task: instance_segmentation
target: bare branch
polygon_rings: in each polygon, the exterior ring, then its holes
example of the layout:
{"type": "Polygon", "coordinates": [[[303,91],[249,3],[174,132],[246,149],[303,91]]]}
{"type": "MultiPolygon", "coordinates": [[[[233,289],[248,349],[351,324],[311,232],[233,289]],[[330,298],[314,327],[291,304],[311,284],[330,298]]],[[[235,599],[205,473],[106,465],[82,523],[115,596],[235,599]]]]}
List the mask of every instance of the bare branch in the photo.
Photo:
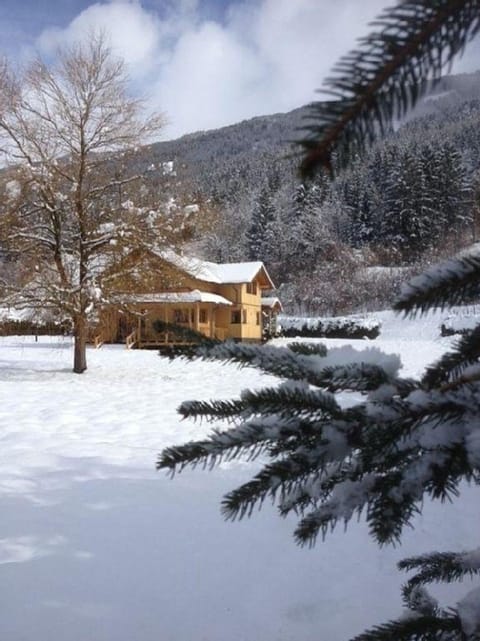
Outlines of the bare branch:
{"type": "MultiPolygon", "coordinates": [[[[112,295],[109,290],[111,280],[101,272],[115,264],[116,286],[122,276],[122,258],[134,249],[147,246],[167,235],[161,232],[162,217],[150,215],[152,207],[143,206],[144,194],[139,188],[141,176],[132,170],[125,157],[119,162],[117,154],[128,154],[157,135],[163,122],[162,116],[143,117],[143,102],[128,95],[124,63],[113,57],[102,36],[92,35],[86,42],[74,45],[61,51],[54,66],[38,59],[22,74],[12,74],[6,64],[0,68],[0,151],[6,167],[0,178],[1,213],[0,220],[0,240],[7,250],[15,251],[19,262],[29,260],[32,269],[22,269],[15,290],[8,289],[9,300],[25,307],[43,304],[70,317],[83,354],[83,360],[74,366],[75,371],[83,371],[88,310],[93,310],[112,295]],[[103,288],[101,297],[94,294],[100,283],[103,288]]],[[[160,209],[157,202],[152,210],[160,209]]]]}

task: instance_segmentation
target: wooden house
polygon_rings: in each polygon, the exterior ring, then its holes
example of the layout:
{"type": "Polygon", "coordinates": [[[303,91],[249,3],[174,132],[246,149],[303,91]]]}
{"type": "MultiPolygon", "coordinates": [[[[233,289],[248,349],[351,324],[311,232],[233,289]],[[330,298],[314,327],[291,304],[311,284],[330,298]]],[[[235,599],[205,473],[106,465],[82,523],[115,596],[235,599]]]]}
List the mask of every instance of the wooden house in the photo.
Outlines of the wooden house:
{"type": "MultiPolygon", "coordinates": [[[[101,311],[91,338],[97,346],[105,342],[125,342],[127,347],[146,348],[182,342],[173,332],[160,329],[156,321],[188,327],[211,338],[261,342],[263,332],[262,293],[275,287],[262,261],[220,264],[181,256],[172,252],[156,253],[148,255],[150,277],[147,283],[144,279],[118,293],[118,304],[108,306],[101,311]]],[[[132,267],[139,257],[132,257],[132,267]]]]}

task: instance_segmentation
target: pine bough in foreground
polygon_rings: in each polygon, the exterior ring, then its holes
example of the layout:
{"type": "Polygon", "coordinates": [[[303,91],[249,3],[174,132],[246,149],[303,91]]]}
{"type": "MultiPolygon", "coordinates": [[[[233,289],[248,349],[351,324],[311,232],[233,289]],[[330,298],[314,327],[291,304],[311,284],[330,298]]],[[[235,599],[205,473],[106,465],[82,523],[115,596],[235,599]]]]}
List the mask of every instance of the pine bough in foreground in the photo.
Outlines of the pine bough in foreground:
{"type": "MultiPolygon", "coordinates": [[[[253,366],[285,379],[278,387],[243,392],[237,401],[184,402],[178,410],[185,417],[228,421],[229,429],[215,430],[208,439],[166,449],[159,458],[158,467],[175,471],[198,463],[209,466],[244,455],[251,458],[262,454],[268,461],[252,479],[223,498],[222,510],[228,520],[247,516],[268,497],[275,501],[282,516],[293,512],[301,517],[294,535],[300,545],[313,545],[319,534],[323,537],[339,523],[348,523],[353,516],[362,514],[374,539],[381,545],[400,541],[403,529],[421,509],[424,498],[445,500],[457,495],[461,482],[480,483],[480,325],[461,338],[452,351],[428,368],[420,381],[398,377],[399,360],[372,348],[359,353],[348,347],[327,351],[322,345],[292,344],[280,347],[224,343],[199,348],[194,356],[253,366]],[[334,393],[348,390],[362,393],[357,404],[344,408],[334,393]]],[[[480,573],[480,548],[474,551],[433,553],[403,560],[398,567],[414,573],[402,590],[407,613],[399,619],[377,627],[357,637],[355,641],[412,640],[480,640],[480,587],[469,592],[456,608],[441,609],[425,588],[428,583],[457,581],[480,573]]],[[[461,301],[479,293],[480,257],[467,257],[447,262],[409,283],[395,309],[410,314],[461,301]]]]}

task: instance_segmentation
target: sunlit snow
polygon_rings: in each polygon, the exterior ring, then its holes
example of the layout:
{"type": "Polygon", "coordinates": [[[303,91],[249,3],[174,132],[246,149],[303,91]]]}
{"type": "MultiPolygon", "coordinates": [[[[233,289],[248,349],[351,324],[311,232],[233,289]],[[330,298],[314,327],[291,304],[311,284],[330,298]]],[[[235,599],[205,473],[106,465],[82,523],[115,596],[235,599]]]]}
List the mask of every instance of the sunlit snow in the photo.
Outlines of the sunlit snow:
{"type": "MultiPolygon", "coordinates": [[[[232,462],[212,472],[197,470],[182,473],[173,480],[154,470],[156,455],[165,446],[204,436],[212,426],[180,420],[175,408],[186,399],[235,398],[243,388],[272,384],[275,379],[261,375],[255,370],[202,362],[167,361],[152,351],[129,351],[118,345],[88,351],[89,370],[81,376],[71,374],[72,348],[71,338],[0,338],[1,445],[0,450],[0,557],[2,614],[0,618],[0,638],[9,641],[260,641],[341,641],[401,613],[400,585],[404,578],[395,570],[395,562],[404,556],[436,550],[469,550],[477,547],[480,524],[477,489],[464,487],[461,498],[452,504],[427,504],[414,529],[406,531],[401,548],[377,549],[362,523],[352,523],[345,533],[341,528],[312,550],[296,548],[292,538],[294,519],[281,520],[269,504],[247,521],[226,524],[220,516],[219,503],[223,494],[248,478],[252,464],[232,462]]],[[[382,334],[375,342],[353,341],[355,349],[370,346],[401,356],[406,376],[418,376],[426,364],[440,357],[452,340],[439,337],[440,317],[402,323],[386,312],[381,315],[382,334]]],[[[466,584],[432,589],[441,603],[460,601],[472,586],[466,584]]],[[[331,347],[350,344],[343,340],[321,340],[331,347]]]]}

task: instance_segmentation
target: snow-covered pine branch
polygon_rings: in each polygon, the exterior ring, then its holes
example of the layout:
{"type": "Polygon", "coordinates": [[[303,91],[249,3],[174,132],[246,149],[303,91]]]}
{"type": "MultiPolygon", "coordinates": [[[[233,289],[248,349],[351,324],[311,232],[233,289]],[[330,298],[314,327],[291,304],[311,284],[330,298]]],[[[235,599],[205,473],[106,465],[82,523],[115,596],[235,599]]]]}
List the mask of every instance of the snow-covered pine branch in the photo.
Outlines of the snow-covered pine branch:
{"type": "Polygon", "coordinates": [[[415,571],[414,576],[410,578],[404,587],[404,592],[408,594],[418,586],[423,586],[430,583],[460,581],[464,578],[480,574],[480,548],[467,552],[438,552],[402,559],[398,564],[399,569],[410,572],[415,571]]]}
{"type": "Polygon", "coordinates": [[[422,313],[434,307],[443,307],[461,304],[480,295],[480,256],[477,252],[470,255],[452,259],[430,268],[404,286],[400,296],[393,306],[395,310],[409,314],[422,313]]]}
{"type": "Polygon", "coordinates": [[[375,347],[358,352],[349,346],[331,349],[325,356],[322,348],[299,349],[297,345],[282,347],[250,345],[227,341],[213,346],[201,346],[193,351],[190,358],[201,358],[207,360],[217,360],[236,363],[241,367],[253,366],[267,373],[293,380],[304,380],[313,385],[330,390],[353,389],[360,391],[375,389],[382,384],[388,383],[397,372],[401,363],[397,356],[387,356],[375,347]]]}

